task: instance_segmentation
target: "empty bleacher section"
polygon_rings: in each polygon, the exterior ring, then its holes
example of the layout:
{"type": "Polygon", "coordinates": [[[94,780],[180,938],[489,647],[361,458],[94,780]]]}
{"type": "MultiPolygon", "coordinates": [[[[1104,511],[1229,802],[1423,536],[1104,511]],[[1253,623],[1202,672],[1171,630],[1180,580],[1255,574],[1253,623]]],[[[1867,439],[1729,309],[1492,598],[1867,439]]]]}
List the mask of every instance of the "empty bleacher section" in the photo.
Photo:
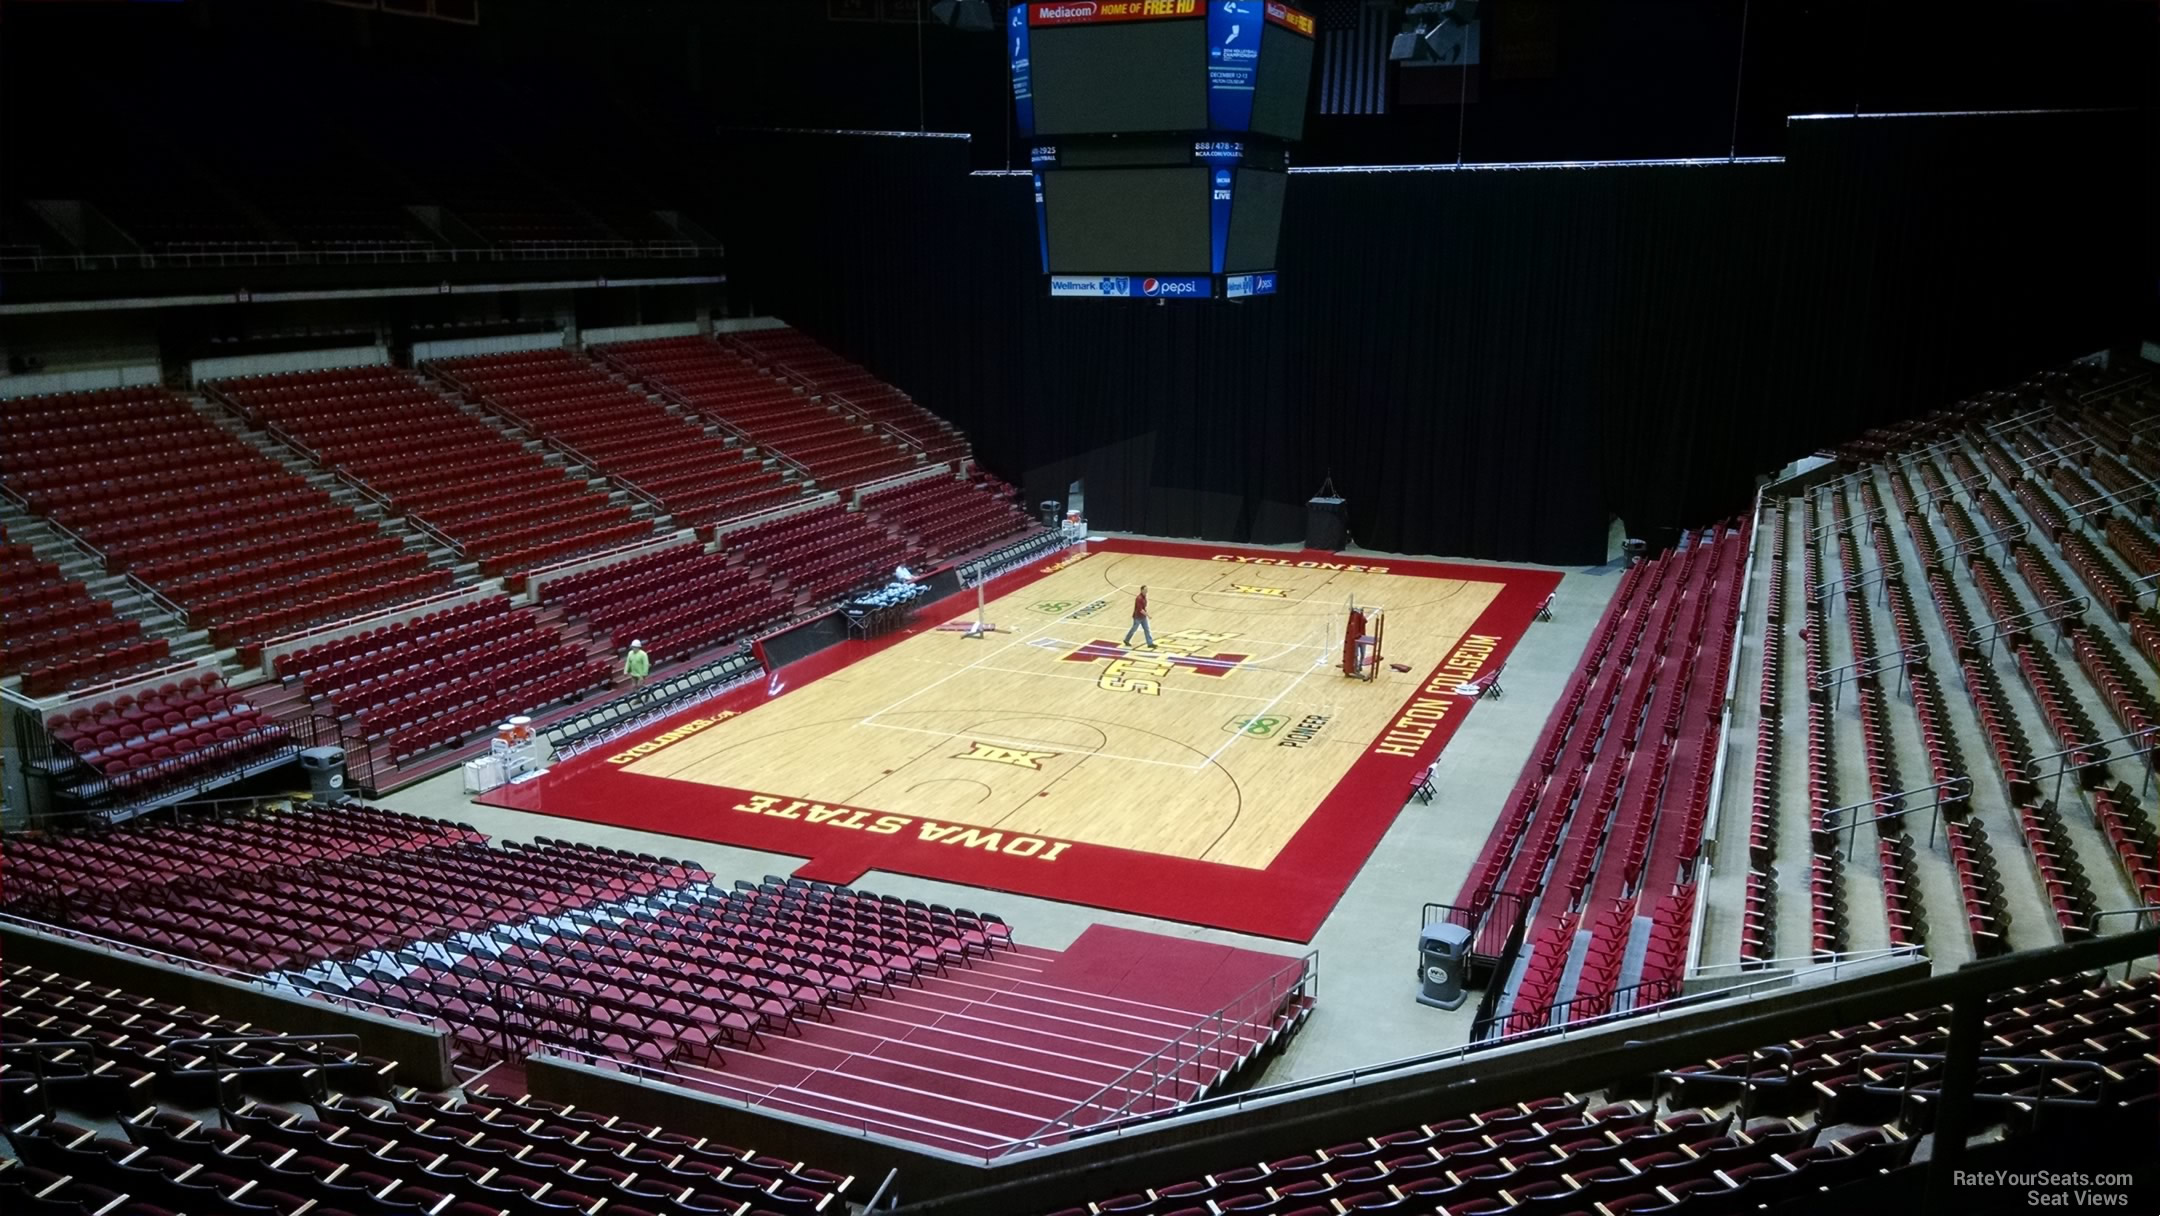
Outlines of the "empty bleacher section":
{"type": "Polygon", "coordinates": [[[617,648],[639,639],[655,662],[664,664],[750,636],[789,618],[794,600],[776,588],[776,582],[729,552],[706,553],[699,545],[685,544],[660,549],[627,562],[550,579],[540,591],[541,600],[583,620],[596,636],[604,636],[617,648]]]}
{"type": "Polygon", "coordinates": [[[0,1200],[13,1212],[99,1211],[116,1216],[154,1216],[161,1212],[563,1212],[764,1214],[836,1211],[867,1188],[846,1174],[593,1110],[475,1092],[431,1096],[397,1085],[396,1063],[346,1050],[336,1036],[298,1035],[32,966],[15,966],[0,976],[0,1040],[8,1051],[0,1072],[11,1156],[0,1161],[0,1200]]]}
{"type": "Polygon", "coordinates": [[[433,941],[500,923],[515,923],[679,885],[700,873],[678,863],[586,846],[489,848],[485,837],[460,825],[363,807],[347,806],[132,828],[101,835],[11,836],[5,849],[8,879],[2,907],[57,927],[236,972],[262,974],[433,941]]]}
{"type": "Polygon", "coordinates": [[[814,606],[861,587],[885,582],[896,566],[915,559],[914,548],[861,513],[833,503],[729,532],[721,541],[728,551],[756,572],[762,572],[801,606],[814,606]]]}
{"type": "Polygon", "coordinates": [[[419,523],[486,575],[515,573],[650,537],[651,523],[635,517],[632,506],[611,504],[608,495],[445,398],[425,381],[400,369],[369,367],[260,376],[216,382],[209,389],[250,421],[361,485],[393,511],[419,523]]]}
{"type": "Polygon", "coordinates": [[[863,493],[858,503],[877,521],[893,523],[911,534],[931,562],[965,553],[1017,536],[1034,528],[1034,521],[992,482],[939,477],[863,493]]]}
{"type": "Polygon", "coordinates": [[[472,935],[428,955],[331,963],[293,978],[323,993],[398,1008],[451,1025],[461,1050],[475,1062],[545,1052],[659,1073],[688,1086],[766,1107],[960,1151],[993,1154],[1030,1139],[1056,1139],[1081,1126],[1164,1111],[1199,1095],[1295,1029],[1307,1011],[1304,961],[1111,931],[1062,953],[1017,946],[997,917],[797,880],[768,879],[762,884],[692,885],[637,901],[472,935]],[[1120,994],[1101,959],[1135,950],[1172,951],[1179,966],[1199,976],[1177,1006],[1120,994]],[[1218,1009],[1231,1029],[1216,1041],[1218,1009]]]}
{"type": "Polygon", "coordinates": [[[734,446],[692,418],[631,389],[582,356],[563,351],[536,351],[448,360],[434,365],[433,370],[466,392],[474,400],[586,466],[607,475],[662,505],[677,525],[708,529],[723,521],[799,501],[803,488],[787,479],[787,471],[734,446]]]}
{"type": "Polygon", "coordinates": [[[997,916],[787,878],[723,888],[693,864],[556,842],[494,847],[460,825],[356,807],[133,828],[96,835],[10,837],[4,910],[68,932],[234,972],[289,991],[385,1011],[447,1029],[464,1065],[513,1060],[538,1051],[664,1074],[669,1080],[752,1103],[973,1153],[994,1154],[1028,1140],[1057,1140],[1081,1127],[1162,1112],[1207,1091],[1294,1032],[1310,1010],[1312,961],[1097,927],[1063,953],[1019,946],[997,916]]]}
{"type": "Polygon", "coordinates": [[[161,638],[145,638],[140,622],[119,617],[110,601],[93,597],[82,580],[66,578],[57,563],[39,559],[33,548],[0,532],[0,675],[22,675],[26,693],[37,697],[60,691],[70,685],[140,669],[167,657],[170,643],[161,638]]]}
{"type": "MultiPolygon", "coordinates": [[[[1224,1160],[1219,1168],[1057,1209],[1047,1216],[1210,1216],[1231,1212],[1310,1216],[1366,1211],[1497,1213],[1753,1212],[1763,1205],[1796,1204],[1771,1210],[1827,1210],[1856,1201],[1842,1188],[1904,1168],[1935,1123],[1944,1050],[1951,1033],[1947,1008],[1937,1007],[1816,1033],[1727,1058],[1669,1067],[1649,1101],[1618,1094],[1556,1094],[1480,1111],[1438,1106],[1421,1125],[1342,1129],[1362,1137],[1270,1160],[1224,1160]],[[1873,1052],[1910,1053],[1903,1059],[1872,1057],[1873,1052]]],[[[1982,1030],[1988,1053],[2011,1058],[1980,1079],[1980,1094],[2008,1099],[1976,1108],[1991,1137],[2014,1138],[2055,1124],[2031,1104],[2053,1094],[2093,1100],[2092,1127],[2149,1114],[2157,1063],[2147,1034],[2156,995],[2151,975],[2126,984],[2098,976],[2075,976],[2000,994],[1989,1001],[1982,1030]]]]}
{"type": "Polygon", "coordinates": [[[731,341],[762,367],[847,410],[880,424],[922,451],[930,461],[958,461],[969,455],[968,443],[956,429],[856,363],[841,357],[799,330],[784,327],[740,332],[731,341]]]}
{"type": "Polygon", "coordinates": [[[748,444],[782,457],[826,489],[845,489],[919,468],[926,450],[856,409],[765,370],[746,355],[711,339],[692,337],[605,345],[592,348],[603,360],[701,417],[735,434],[748,444]]]}
{"type": "Polygon", "coordinates": [[[1678,551],[1630,568],[1589,645],[1586,657],[1551,718],[1455,904],[1477,918],[1530,901],[1526,943],[1490,1028],[1496,1034],[1522,1033],[1555,1023],[1602,1015],[1677,996],[1688,949],[1696,895],[1694,865],[1707,820],[1710,787],[1721,745],[1723,702],[1749,537],[1747,527],[1722,527],[1687,538],[1678,551]]]}
{"type": "Polygon", "coordinates": [[[247,693],[225,687],[216,673],[204,673],[137,694],[127,694],[60,714],[46,723],[53,739],[66,750],[52,767],[53,775],[86,800],[137,802],[202,789],[253,767],[289,757],[299,746],[287,728],[252,704],[247,693]]]}
{"type": "MultiPolygon", "coordinates": [[[[0,484],[24,506],[99,551],[111,573],[126,573],[220,646],[259,638],[411,599],[448,586],[452,576],[291,470],[222,429],[184,400],[161,389],[139,388],[13,399],[4,406],[11,442],[0,466],[0,484]]],[[[126,626],[92,625],[95,637],[126,626]]],[[[66,683],[55,674],[34,683],[66,683]]]]}
{"type": "Polygon", "coordinates": [[[514,607],[508,598],[498,596],[429,612],[405,621],[301,649],[275,661],[280,677],[298,682],[310,700],[327,708],[343,725],[344,737],[379,745],[396,764],[459,741],[515,714],[531,714],[607,685],[612,669],[528,607],[514,607]]]}
{"type": "Polygon", "coordinates": [[[8,1052],[0,1073],[11,1145],[20,1164],[41,1165],[78,1137],[65,1120],[33,1112],[47,1106],[100,1120],[134,1115],[159,1102],[198,1108],[216,1105],[221,1090],[229,1094],[239,1088],[300,1098],[320,1082],[345,1091],[388,1097],[396,1077],[395,1062],[337,1050],[327,1036],[292,1035],[203,1009],[158,1000],[28,964],[0,970],[0,1041],[8,1052]]]}
{"type": "Polygon", "coordinates": [[[1923,943],[1940,964],[2105,933],[2105,913],[2152,903],[2154,811],[2145,782],[2156,735],[2150,580],[2140,581],[2154,534],[2140,469],[2160,453],[2160,394],[2140,379],[2075,365],[1863,437],[1839,449],[1840,464],[1766,493],[1764,526],[1775,531],[1760,612],[1765,637],[1750,815],[1727,808],[1751,824],[1747,888],[1755,914],[1737,924],[1713,904],[1713,939],[1748,961],[1813,952],[1821,956],[1923,943]],[[1809,751],[1804,774],[1763,739],[1798,739],[1804,707],[1809,751]],[[1790,936],[1765,949],[1778,924],[1809,927],[1811,952],[1790,936]],[[1756,908],[1758,891],[1777,890],[1779,907],[1756,908]]]}

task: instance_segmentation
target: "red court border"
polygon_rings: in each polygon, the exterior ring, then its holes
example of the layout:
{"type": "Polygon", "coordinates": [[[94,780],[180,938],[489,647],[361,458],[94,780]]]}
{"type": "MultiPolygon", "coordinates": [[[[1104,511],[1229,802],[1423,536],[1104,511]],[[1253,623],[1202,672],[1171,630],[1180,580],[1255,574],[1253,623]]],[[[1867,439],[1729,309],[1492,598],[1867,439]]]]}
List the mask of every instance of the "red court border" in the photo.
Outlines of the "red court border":
{"type": "MultiPolygon", "coordinates": [[[[626,751],[679,728],[738,714],[966,613],[973,592],[963,592],[921,608],[914,626],[871,641],[841,643],[639,733],[560,764],[541,777],[482,796],[486,804],[809,858],[793,874],[842,884],[881,870],[1308,943],[1402,808],[1416,774],[1433,761],[1477,701],[1452,693],[1458,677],[1428,670],[1408,689],[1397,717],[1423,699],[1429,734],[1411,755],[1379,754],[1370,744],[1269,866],[1259,870],[1100,845],[1022,836],[1001,844],[1047,839],[1025,856],[924,836],[924,819],[779,799],[762,812],[742,813],[752,792],[622,772],[617,763],[626,751]],[[891,818],[907,822],[889,835],[864,830],[891,818]],[[804,809],[825,810],[822,822],[808,821],[804,809]]],[[[1499,639],[1482,670],[1495,670],[1507,657],[1561,577],[1553,571],[1295,551],[1114,539],[1094,541],[998,579],[990,591],[999,598],[1096,553],[1140,554],[1201,560],[1245,558],[1261,565],[1379,568],[1391,574],[1502,583],[1503,587],[1467,631],[1499,639]]]]}

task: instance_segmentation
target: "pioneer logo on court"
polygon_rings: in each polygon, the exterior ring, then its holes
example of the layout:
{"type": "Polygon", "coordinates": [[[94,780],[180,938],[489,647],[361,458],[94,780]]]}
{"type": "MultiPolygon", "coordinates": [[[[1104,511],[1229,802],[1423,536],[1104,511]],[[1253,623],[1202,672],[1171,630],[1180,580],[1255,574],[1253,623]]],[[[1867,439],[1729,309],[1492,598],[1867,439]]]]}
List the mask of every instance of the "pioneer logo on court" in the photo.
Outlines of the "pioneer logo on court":
{"type": "Polygon", "coordinates": [[[1058,757],[1059,753],[1048,751],[1035,751],[1021,750],[974,741],[970,741],[968,751],[955,755],[951,758],[975,760],[1009,765],[1039,771],[1042,767],[1042,761],[1058,757]]]}

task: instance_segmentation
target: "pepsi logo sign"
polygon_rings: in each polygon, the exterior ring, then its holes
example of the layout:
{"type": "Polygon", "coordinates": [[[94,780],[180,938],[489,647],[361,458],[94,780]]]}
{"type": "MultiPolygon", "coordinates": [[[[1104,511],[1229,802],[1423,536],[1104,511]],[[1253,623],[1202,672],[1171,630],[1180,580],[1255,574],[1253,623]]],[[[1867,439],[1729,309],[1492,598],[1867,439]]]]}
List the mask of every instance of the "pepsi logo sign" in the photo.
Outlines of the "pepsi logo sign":
{"type": "Polygon", "coordinates": [[[1144,297],[1157,298],[1180,296],[1198,296],[1204,294],[1206,281],[1194,278],[1159,278],[1150,276],[1141,280],[1141,293],[1144,297]]]}

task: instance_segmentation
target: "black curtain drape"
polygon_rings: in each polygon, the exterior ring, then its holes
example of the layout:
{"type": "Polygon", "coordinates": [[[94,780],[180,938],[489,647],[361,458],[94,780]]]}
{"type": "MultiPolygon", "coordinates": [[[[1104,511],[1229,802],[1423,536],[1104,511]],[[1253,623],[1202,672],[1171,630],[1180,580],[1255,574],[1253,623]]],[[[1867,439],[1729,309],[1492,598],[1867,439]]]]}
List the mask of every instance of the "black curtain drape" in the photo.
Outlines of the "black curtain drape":
{"type": "Polygon", "coordinates": [[[1278,297],[1198,305],[1046,298],[1028,177],[969,173],[965,145],[935,138],[771,135],[743,138],[734,150],[750,184],[736,199],[731,268],[745,306],[784,317],[866,364],[968,430],[985,465],[1047,499],[1084,477],[1090,521],[1106,529],[1269,543],[1302,536],[1302,503],[1328,475],[1350,502],[1354,538],[1382,550],[1566,563],[1602,561],[1611,515],[1653,537],[1744,509],[1756,477],[1805,452],[2118,340],[2138,309],[2149,189],[2135,114],[2060,114],[1795,121],[1785,162],[1294,173],[1285,204],[1278,297]]]}

